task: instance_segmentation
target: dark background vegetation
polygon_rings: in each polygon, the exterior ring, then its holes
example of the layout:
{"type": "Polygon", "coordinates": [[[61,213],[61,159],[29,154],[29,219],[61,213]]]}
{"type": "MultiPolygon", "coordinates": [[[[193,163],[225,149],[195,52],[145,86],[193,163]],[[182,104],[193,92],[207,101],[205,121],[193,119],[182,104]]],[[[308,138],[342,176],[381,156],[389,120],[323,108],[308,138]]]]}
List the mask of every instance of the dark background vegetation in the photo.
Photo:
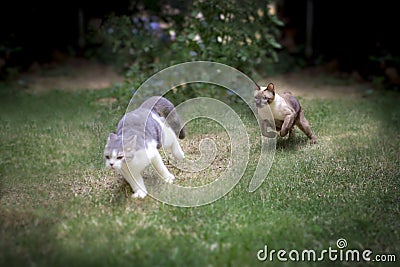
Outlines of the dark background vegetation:
{"type": "MultiPolygon", "coordinates": [[[[280,61],[289,61],[293,63],[286,70],[302,67],[328,64],[332,69],[355,74],[368,81],[378,80],[393,88],[397,88],[399,84],[399,44],[396,27],[396,10],[391,1],[367,2],[336,0],[317,1],[313,0],[277,0],[276,2],[278,18],[284,23],[279,29],[277,40],[282,46],[278,51],[280,61]],[[306,22],[309,14],[312,14],[312,28],[307,35],[306,22]],[[311,2],[313,6],[313,13],[307,13],[307,6],[311,2]],[[307,36],[311,38],[307,49],[307,36]]],[[[115,1],[34,1],[27,2],[15,1],[8,2],[0,11],[0,74],[3,79],[31,69],[33,65],[43,64],[57,60],[59,55],[77,56],[112,62],[114,57],[110,47],[104,48],[104,39],[94,34],[93,24],[102,27],[111,16],[132,15],[142,10],[146,10],[163,20],[163,12],[167,4],[180,11],[180,15],[174,17],[176,23],[183,22],[183,18],[190,14],[194,1],[176,0],[154,1],[141,1],[119,0],[115,1]]],[[[237,10],[238,14],[249,8],[253,2],[266,6],[267,1],[242,1],[243,5],[237,10]]],[[[179,61],[192,60],[184,57],[179,61]]],[[[248,62],[254,59],[245,58],[248,62]]]]}

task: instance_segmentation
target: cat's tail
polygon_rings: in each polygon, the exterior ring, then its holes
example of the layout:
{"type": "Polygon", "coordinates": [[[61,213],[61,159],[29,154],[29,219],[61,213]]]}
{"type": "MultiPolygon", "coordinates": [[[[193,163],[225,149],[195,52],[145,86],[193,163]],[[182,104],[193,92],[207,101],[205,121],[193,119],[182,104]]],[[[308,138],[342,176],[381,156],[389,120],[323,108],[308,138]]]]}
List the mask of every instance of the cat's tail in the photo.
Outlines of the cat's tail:
{"type": "Polygon", "coordinates": [[[148,99],[142,103],[141,107],[148,108],[154,111],[159,114],[159,116],[166,118],[168,124],[179,138],[180,139],[184,139],[185,135],[186,135],[184,127],[181,122],[178,114],[172,102],[165,98],[161,96],[153,96],[148,99]]]}

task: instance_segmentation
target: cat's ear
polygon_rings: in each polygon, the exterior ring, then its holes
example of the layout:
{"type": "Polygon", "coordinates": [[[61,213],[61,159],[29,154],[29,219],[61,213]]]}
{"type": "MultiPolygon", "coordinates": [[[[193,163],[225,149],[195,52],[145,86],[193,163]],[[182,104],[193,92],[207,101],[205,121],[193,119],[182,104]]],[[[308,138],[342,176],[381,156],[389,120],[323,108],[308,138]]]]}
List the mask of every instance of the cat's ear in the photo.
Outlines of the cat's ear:
{"type": "Polygon", "coordinates": [[[275,93],[274,84],[273,83],[269,83],[266,89],[267,90],[273,93],[275,93]]]}
{"type": "Polygon", "coordinates": [[[255,91],[260,91],[261,89],[259,85],[255,84],[254,83],[253,87],[255,91]]]}
{"type": "Polygon", "coordinates": [[[110,133],[108,137],[107,142],[109,142],[117,139],[119,137],[114,133],[110,133]]]}

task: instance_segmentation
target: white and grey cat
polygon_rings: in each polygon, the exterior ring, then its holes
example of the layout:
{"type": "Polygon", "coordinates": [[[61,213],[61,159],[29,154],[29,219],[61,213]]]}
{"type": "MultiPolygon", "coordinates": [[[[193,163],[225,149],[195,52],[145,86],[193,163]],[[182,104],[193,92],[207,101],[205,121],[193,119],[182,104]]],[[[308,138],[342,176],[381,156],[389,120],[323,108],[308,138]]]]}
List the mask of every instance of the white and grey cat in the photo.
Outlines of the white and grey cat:
{"type": "Polygon", "coordinates": [[[119,122],[117,128],[116,133],[110,133],[104,151],[105,167],[114,169],[119,172],[130,185],[134,193],[132,197],[143,198],[148,194],[143,180],[142,173],[147,166],[151,163],[166,182],[172,183],[175,177],[169,171],[163,162],[160,154],[158,150],[162,147],[171,151],[173,156],[179,160],[184,158],[184,154],[178,141],[178,137],[182,140],[185,136],[185,130],[182,124],[173,104],[165,98],[160,96],[153,96],[148,99],[138,108],[125,114],[119,122]]]}

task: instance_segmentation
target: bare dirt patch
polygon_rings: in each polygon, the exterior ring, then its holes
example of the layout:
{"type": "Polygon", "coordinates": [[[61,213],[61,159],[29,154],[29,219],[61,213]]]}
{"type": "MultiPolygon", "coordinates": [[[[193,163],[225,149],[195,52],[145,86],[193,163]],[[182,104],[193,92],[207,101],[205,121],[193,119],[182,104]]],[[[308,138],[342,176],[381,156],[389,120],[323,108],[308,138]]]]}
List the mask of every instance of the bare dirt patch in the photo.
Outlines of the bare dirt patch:
{"type": "MultiPolygon", "coordinates": [[[[102,89],[124,81],[124,76],[120,74],[111,66],[81,58],[75,58],[63,57],[57,61],[46,66],[40,66],[37,64],[32,64],[31,71],[21,75],[16,83],[16,87],[24,89],[32,93],[38,93],[45,92],[56,89],[69,91],[87,89],[102,89]]],[[[270,82],[274,82],[277,92],[290,91],[295,95],[307,98],[328,98],[357,97],[368,94],[368,92],[372,90],[370,85],[351,75],[344,77],[340,74],[329,71],[321,67],[314,67],[270,77],[257,81],[261,85],[265,85],[270,82]]]]}
{"type": "Polygon", "coordinates": [[[277,92],[291,91],[294,95],[312,99],[319,98],[323,99],[332,98],[338,98],[359,97],[368,94],[373,88],[367,83],[361,80],[359,77],[355,76],[329,72],[322,68],[307,68],[302,70],[283,74],[267,78],[259,81],[259,85],[266,85],[271,82],[274,83],[277,92]]]}
{"type": "Polygon", "coordinates": [[[21,75],[17,82],[17,86],[33,93],[38,93],[45,92],[56,89],[69,91],[87,89],[101,89],[109,87],[116,83],[124,82],[124,77],[120,74],[111,66],[81,58],[67,58],[59,62],[49,64],[45,66],[40,66],[37,64],[33,64],[30,71],[21,75]]]}

